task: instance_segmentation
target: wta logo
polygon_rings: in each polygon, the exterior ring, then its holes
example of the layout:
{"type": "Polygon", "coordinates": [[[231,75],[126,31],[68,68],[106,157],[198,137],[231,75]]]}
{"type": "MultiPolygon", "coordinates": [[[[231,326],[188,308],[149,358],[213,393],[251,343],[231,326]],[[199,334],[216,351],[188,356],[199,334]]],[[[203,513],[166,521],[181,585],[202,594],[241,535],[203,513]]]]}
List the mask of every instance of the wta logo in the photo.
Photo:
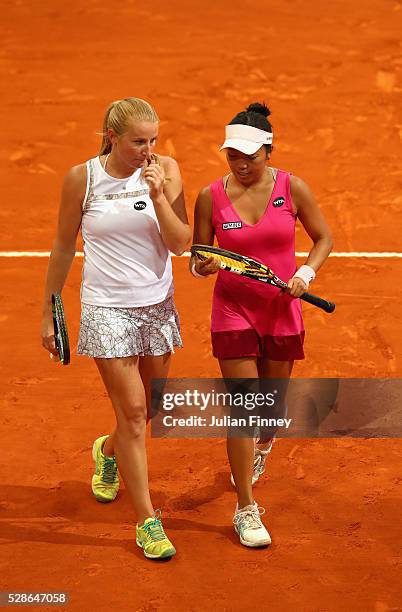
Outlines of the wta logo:
{"type": "Polygon", "coordinates": [[[273,202],[273,206],[276,207],[281,207],[285,202],[285,201],[284,197],[277,197],[273,202]]]}
{"type": "Polygon", "coordinates": [[[242,222],[227,222],[222,224],[222,228],[223,230],[238,229],[242,228],[242,222]]]}
{"type": "Polygon", "coordinates": [[[134,209],[137,210],[143,210],[146,208],[147,204],[146,202],[142,201],[138,201],[133,204],[134,209]]]}

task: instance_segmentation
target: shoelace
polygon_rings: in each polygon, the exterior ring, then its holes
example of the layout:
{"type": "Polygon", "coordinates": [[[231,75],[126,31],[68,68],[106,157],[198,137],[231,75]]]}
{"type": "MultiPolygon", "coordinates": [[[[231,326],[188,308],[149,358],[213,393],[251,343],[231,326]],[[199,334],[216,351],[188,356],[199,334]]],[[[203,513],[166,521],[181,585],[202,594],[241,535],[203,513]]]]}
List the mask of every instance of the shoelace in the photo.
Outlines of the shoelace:
{"type": "Polygon", "coordinates": [[[116,476],[117,471],[117,467],[116,462],[113,458],[105,457],[104,462],[102,467],[101,478],[103,481],[109,484],[113,484],[116,476]]]}
{"type": "Polygon", "coordinates": [[[247,509],[237,513],[236,514],[232,522],[238,526],[240,522],[243,522],[246,529],[258,529],[263,527],[261,519],[261,515],[265,514],[265,509],[262,507],[256,506],[252,509],[247,509]]]}
{"type": "Polygon", "coordinates": [[[149,537],[154,541],[160,541],[165,539],[166,537],[160,518],[155,517],[152,521],[147,523],[142,527],[149,537]]]}

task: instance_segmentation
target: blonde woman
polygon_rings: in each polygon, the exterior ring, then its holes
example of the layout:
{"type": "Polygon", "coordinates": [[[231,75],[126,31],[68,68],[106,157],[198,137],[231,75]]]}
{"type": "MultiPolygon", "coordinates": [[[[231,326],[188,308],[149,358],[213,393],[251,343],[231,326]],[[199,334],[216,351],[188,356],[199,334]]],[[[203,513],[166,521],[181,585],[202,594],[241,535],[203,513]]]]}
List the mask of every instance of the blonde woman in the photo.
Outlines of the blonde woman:
{"type": "Polygon", "coordinates": [[[101,436],[93,443],[95,470],[92,481],[92,492],[99,502],[110,502],[115,499],[119,486],[118,468],[131,499],[137,519],[136,541],[149,559],[172,557],[176,551],[164,532],[159,511],[154,510],[149,494],[145,437],[147,419],[150,403],[150,380],[167,377],[172,351],[181,344],[179,321],[173,298],[173,283],[170,251],[178,255],[183,252],[190,236],[179,167],[174,159],[153,154],[158,135],[159,119],[150,103],[136,98],[127,98],[112,103],[105,113],[102,145],[99,155],[70,169],[64,180],[57,232],[50,259],[46,283],[42,325],[42,344],[51,354],[56,354],[51,315],[51,293],[61,292],[75,254],[77,234],[81,226],[85,254],[81,292],[82,307],[78,347],[77,353],[93,357],[108,393],[116,416],[116,426],[110,434],[101,436]]]}

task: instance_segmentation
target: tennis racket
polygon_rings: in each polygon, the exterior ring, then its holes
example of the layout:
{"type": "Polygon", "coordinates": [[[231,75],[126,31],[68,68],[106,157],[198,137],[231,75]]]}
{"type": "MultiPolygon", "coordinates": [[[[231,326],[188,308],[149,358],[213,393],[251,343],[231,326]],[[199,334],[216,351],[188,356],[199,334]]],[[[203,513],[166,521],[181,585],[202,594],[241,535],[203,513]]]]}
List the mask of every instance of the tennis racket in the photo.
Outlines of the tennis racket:
{"type": "MultiPolygon", "coordinates": [[[[288,287],[287,283],[278,278],[270,268],[253,259],[227,250],[212,246],[207,245],[193,244],[190,252],[201,260],[205,260],[210,257],[217,259],[222,269],[266,283],[273,285],[283,290],[288,287]]],[[[299,298],[323,310],[328,313],[332,313],[335,308],[335,304],[312,294],[305,292],[299,298]]]]}
{"type": "Polygon", "coordinates": [[[68,365],[70,362],[70,350],[66,323],[62,299],[60,294],[56,293],[52,295],[52,311],[54,331],[55,341],[57,351],[58,351],[60,360],[63,365],[68,365]]]}

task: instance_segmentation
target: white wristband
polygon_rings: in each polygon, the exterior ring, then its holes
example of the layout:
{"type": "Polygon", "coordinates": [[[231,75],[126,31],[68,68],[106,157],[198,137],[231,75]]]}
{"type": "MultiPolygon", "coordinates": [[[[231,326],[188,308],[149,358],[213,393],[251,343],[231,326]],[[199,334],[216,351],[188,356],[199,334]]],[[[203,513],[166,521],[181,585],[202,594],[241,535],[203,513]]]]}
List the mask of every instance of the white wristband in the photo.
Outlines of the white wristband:
{"type": "Polygon", "coordinates": [[[310,266],[305,264],[300,267],[294,275],[293,278],[297,277],[304,281],[308,289],[310,282],[312,282],[315,278],[315,273],[314,269],[310,266]]]}
{"type": "Polygon", "coordinates": [[[194,277],[199,278],[206,278],[206,276],[198,273],[196,269],[196,265],[194,261],[191,267],[191,272],[194,277]]]}

